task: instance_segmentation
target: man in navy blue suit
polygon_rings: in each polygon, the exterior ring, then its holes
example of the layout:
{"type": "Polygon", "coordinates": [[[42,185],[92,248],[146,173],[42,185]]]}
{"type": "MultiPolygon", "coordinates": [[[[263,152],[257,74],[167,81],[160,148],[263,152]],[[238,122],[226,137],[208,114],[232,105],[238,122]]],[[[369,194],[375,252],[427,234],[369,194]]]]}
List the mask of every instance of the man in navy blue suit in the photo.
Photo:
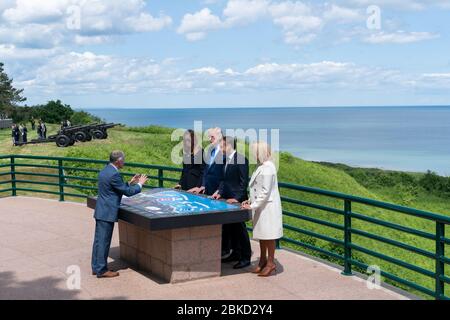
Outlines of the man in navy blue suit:
{"type": "Polygon", "coordinates": [[[119,170],[123,168],[125,161],[125,154],[121,151],[113,151],[110,156],[110,163],[100,172],[98,180],[98,196],[94,216],[96,223],[92,257],[92,274],[100,278],[108,278],[120,276],[118,272],[111,271],[107,269],[107,261],[114,227],[114,223],[118,221],[118,212],[121,201],[123,195],[130,197],[141,192],[143,186],[147,180],[147,176],[143,175],[135,175],[129,183],[125,183],[120,175],[119,170]]]}
{"type": "Polygon", "coordinates": [[[208,130],[208,132],[210,143],[210,148],[206,152],[205,158],[207,166],[204,171],[202,182],[202,186],[195,188],[189,190],[189,192],[198,193],[204,193],[207,195],[213,195],[216,190],[218,190],[219,186],[223,179],[224,158],[222,150],[221,150],[222,132],[220,128],[213,128],[208,130]]]}

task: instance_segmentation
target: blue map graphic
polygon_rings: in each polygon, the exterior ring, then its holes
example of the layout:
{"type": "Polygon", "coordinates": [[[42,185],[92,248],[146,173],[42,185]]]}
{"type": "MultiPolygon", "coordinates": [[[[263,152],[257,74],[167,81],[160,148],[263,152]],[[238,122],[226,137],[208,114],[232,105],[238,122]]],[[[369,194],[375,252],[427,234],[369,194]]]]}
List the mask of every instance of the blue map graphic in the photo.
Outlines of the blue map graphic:
{"type": "Polygon", "coordinates": [[[241,206],[226,203],[225,201],[211,199],[205,196],[192,194],[186,192],[169,189],[153,189],[122,200],[122,206],[125,206],[129,210],[148,216],[165,216],[199,214],[209,212],[222,211],[232,211],[239,210],[241,206]]]}

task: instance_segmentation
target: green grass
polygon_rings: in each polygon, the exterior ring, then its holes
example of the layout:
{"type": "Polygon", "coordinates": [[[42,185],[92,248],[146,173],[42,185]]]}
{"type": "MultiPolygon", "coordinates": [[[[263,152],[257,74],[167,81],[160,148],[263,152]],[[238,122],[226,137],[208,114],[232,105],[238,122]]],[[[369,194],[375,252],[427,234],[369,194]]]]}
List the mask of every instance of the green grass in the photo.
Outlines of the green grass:
{"type": "MultiPolygon", "coordinates": [[[[280,158],[279,181],[287,182],[365,197],[412,207],[442,214],[450,215],[450,199],[446,196],[426,191],[415,183],[422,175],[417,173],[405,173],[368,169],[355,169],[340,165],[324,164],[305,161],[286,153],[281,153],[280,158]]],[[[0,154],[22,154],[76,157],[107,160],[111,149],[122,149],[126,154],[126,161],[131,162],[173,166],[170,159],[172,149],[177,143],[170,140],[171,129],[153,126],[144,128],[129,128],[121,127],[109,130],[109,139],[77,144],[70,148],[58,148],[54,143],[19,147],[11,147],[9,130],[0,131],[0,154]]],[[[434,271],[434,261],[411,252],[372,240],[354,235],[353,242],[359,245],[426,269],[434,271]]],[[[436,227],[432,222],[403,214],[362,205],[354,204],[353,210],[379,219],[433,233],[436,227]]],[[[432,241],[360,221],[354,220],[352,227],[415,246],[434,253],[435,245],[432,241]]],[[[354,252],[354,258],[370,265],[379,265],[381,269],[434,290],[434,280],[417,273],[358,252],[354,252]]],[[[343,210],[343,202],[335,199],[296,191],[281,189],[282,195],[343,210]]],[[[336,214],[292,204],[283,204],[284,209],[293,212],[343,225],[343,217],[336,214]]],[[[341,231],[285,216],[285,224],[322,234],[341,240],[343,236],[341,231]]],[[[292,231],[286,230],[285,236],[335,252],[342,253],[342,248],[324,241],[292,231]]],[[[294,245],[283,243],[285,246],[324,258],[326,257],[294,245]]],[[[49,132],[56,131],[57,126],[49,126],[49,132]]],[[[450,296],[449,286],[446,285],[446,295],[450,296]]],[[[450,258],[450,252],[447,245],[446,256],[450,258]]],[[[88,173],[83,176],[96,177],[88,173]]],[[[398,286],[412,292],[417,293],[402,286],[398,286]]],[[[448,267],[445,275],[450,276],[448,267]]],[[[85,183],[85,185],[95,185],[95,183],[85,183]]],[[[169,176],[176,178],[176,173],[169,176]]],[[[174,184],[167,183],[168,188],[174,184]]],[[[91,167],[99,168],[98,164],[91,167]]],[[[149,183],[154,185],[155,181],[149,183]]]]}

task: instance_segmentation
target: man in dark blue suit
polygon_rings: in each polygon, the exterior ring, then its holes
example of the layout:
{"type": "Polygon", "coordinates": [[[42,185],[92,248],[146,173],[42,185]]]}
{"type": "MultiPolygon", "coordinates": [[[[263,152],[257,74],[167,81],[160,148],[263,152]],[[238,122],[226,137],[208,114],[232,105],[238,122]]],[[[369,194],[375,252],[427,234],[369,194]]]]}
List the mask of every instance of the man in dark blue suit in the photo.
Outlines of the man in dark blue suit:
{"type": "Polygon", "coordinates": [[[95,233],[92,256],[92,273],[100,278],[108,278],[120,276],[118,272],[111,271],[107,269],[107,261],[114,227],[114,223],[118,221],[118,212],[121,201],[123,195],[130,197],[141,192],[143,186],[148,179],[145,175],[135,175],[129,183],[124,182],[119,172],[124,166],[125,156],[122,151],[113,151],[110,156],[110,163],[100,172],[98,180],[98,196],[94,216],[96,222],[95,233]]]}
{"type": "Polygon", "coordinates": [[[220,128],[213,128],[208,131],[210,143],[210,148],[206,151],[205,156],[205,161],[207,165],[204,171],[202,182],[202,186],[197,188],[190,189],[189,192],[198,193],[204,193],[207,195],[213,195],[216,190],[218,190],[219,186],[223,179],[224,158],[223,153],[221,149],[222,133],[220,128]]]}
{"type": "MultiPolygon", "coordinates": [[[[246,157],[236,151],[236,139],[233,137],[224,137],[222,143],[222,148],[225,154],[224,177],[213,197],[215,199],[225,198],[228,203],[241,203],[247,200],[248,196],[247,192],[249,180],[249,163],[246,157]]],[[[246,228],[246,224],[244,222],[228,224],[223,226],[222,239],[222,243],[230,243],[232,251],[231,255],[223,259],[222,262],[237,262],[234,266],[235,269],[239,269],[244,268],[250,265],[251,253],[251,248],[249,236],[246,228]]]]}

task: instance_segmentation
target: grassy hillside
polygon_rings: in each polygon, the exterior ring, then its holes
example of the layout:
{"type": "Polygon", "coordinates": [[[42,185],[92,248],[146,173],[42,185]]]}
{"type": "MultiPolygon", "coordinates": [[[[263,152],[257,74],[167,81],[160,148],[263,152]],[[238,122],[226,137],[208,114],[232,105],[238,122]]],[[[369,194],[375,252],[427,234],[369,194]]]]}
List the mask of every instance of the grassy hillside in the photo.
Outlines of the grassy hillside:
{"type": "MultiPolygon", "coordinates": [[[[420,178],[420,174],[403,173],[412,179],[394,179],[392,184],[376,183],[368,183],[367,176],[362,175],[348,167],[304,161],[287,153],[281,153],[280,158],[279,180],[292,183],[340,192],[414,207],[443,214],[450,214],[450,199],[445,196],[415,187],[411,190],[414,180],[420,178]]],[[[74,147],[64,149],[52,144],[12,147],[10,141],[10,131],[0,131],[0,154],[24,154],[106,159],[112,149],[122,149],[126,154],[126,161],[150,164],[172,165],[170,158],[172,147],[178,143],[170,141],[170,129],[154,127],[144,128],[116,128],[109,131],[109,139],[81,144],[77,143],[74,147]]],[[[353,236],[353,241],[357,244],[427,269],[434,271],[434,262],[419,255],[362,237],[353,236]]],[[[352,210],[380,219],[434,233],[435,227],[432,223],[402,214],[355,204],[352,210]]],[[[402,242],[433,252],[435,248],[434,242],[360,221],[354,221],[352,227],[402,242]]],[[[385,262],[367,255],[355,252],[353,257],[369,265],[379,265],[381,269],[433,289],[434,285],[433,279],[385,262]]],[[[341,231],[289,217],[284,217],[285,224],[326,235],[340,240],[344,239],[341,231]]],[[[343,224],[343,218],[339,215],[297,205],[284,204],[285,210],[336,223],[343,224]]],[[[339,209],[343,208],[343,202],[331,198],[281,189],[282,195],[339,209]]],[[[342,253],[342,248],[324,241],[292,231],[286,231],[285,236],[329,250],[342,253]]],[[[313,252],[287,244],[283,245],[317,255],[313,252]]],[[[50,126],[49,131],[56,130],[56,126],[50,126]]],[[[367,173],[369,169],[358,169],[367,173]]],[[[447,287],[446,295],[450,294],[447,287]]],[[[447,247],[447,257],[450,251],[447,247]]]]}

